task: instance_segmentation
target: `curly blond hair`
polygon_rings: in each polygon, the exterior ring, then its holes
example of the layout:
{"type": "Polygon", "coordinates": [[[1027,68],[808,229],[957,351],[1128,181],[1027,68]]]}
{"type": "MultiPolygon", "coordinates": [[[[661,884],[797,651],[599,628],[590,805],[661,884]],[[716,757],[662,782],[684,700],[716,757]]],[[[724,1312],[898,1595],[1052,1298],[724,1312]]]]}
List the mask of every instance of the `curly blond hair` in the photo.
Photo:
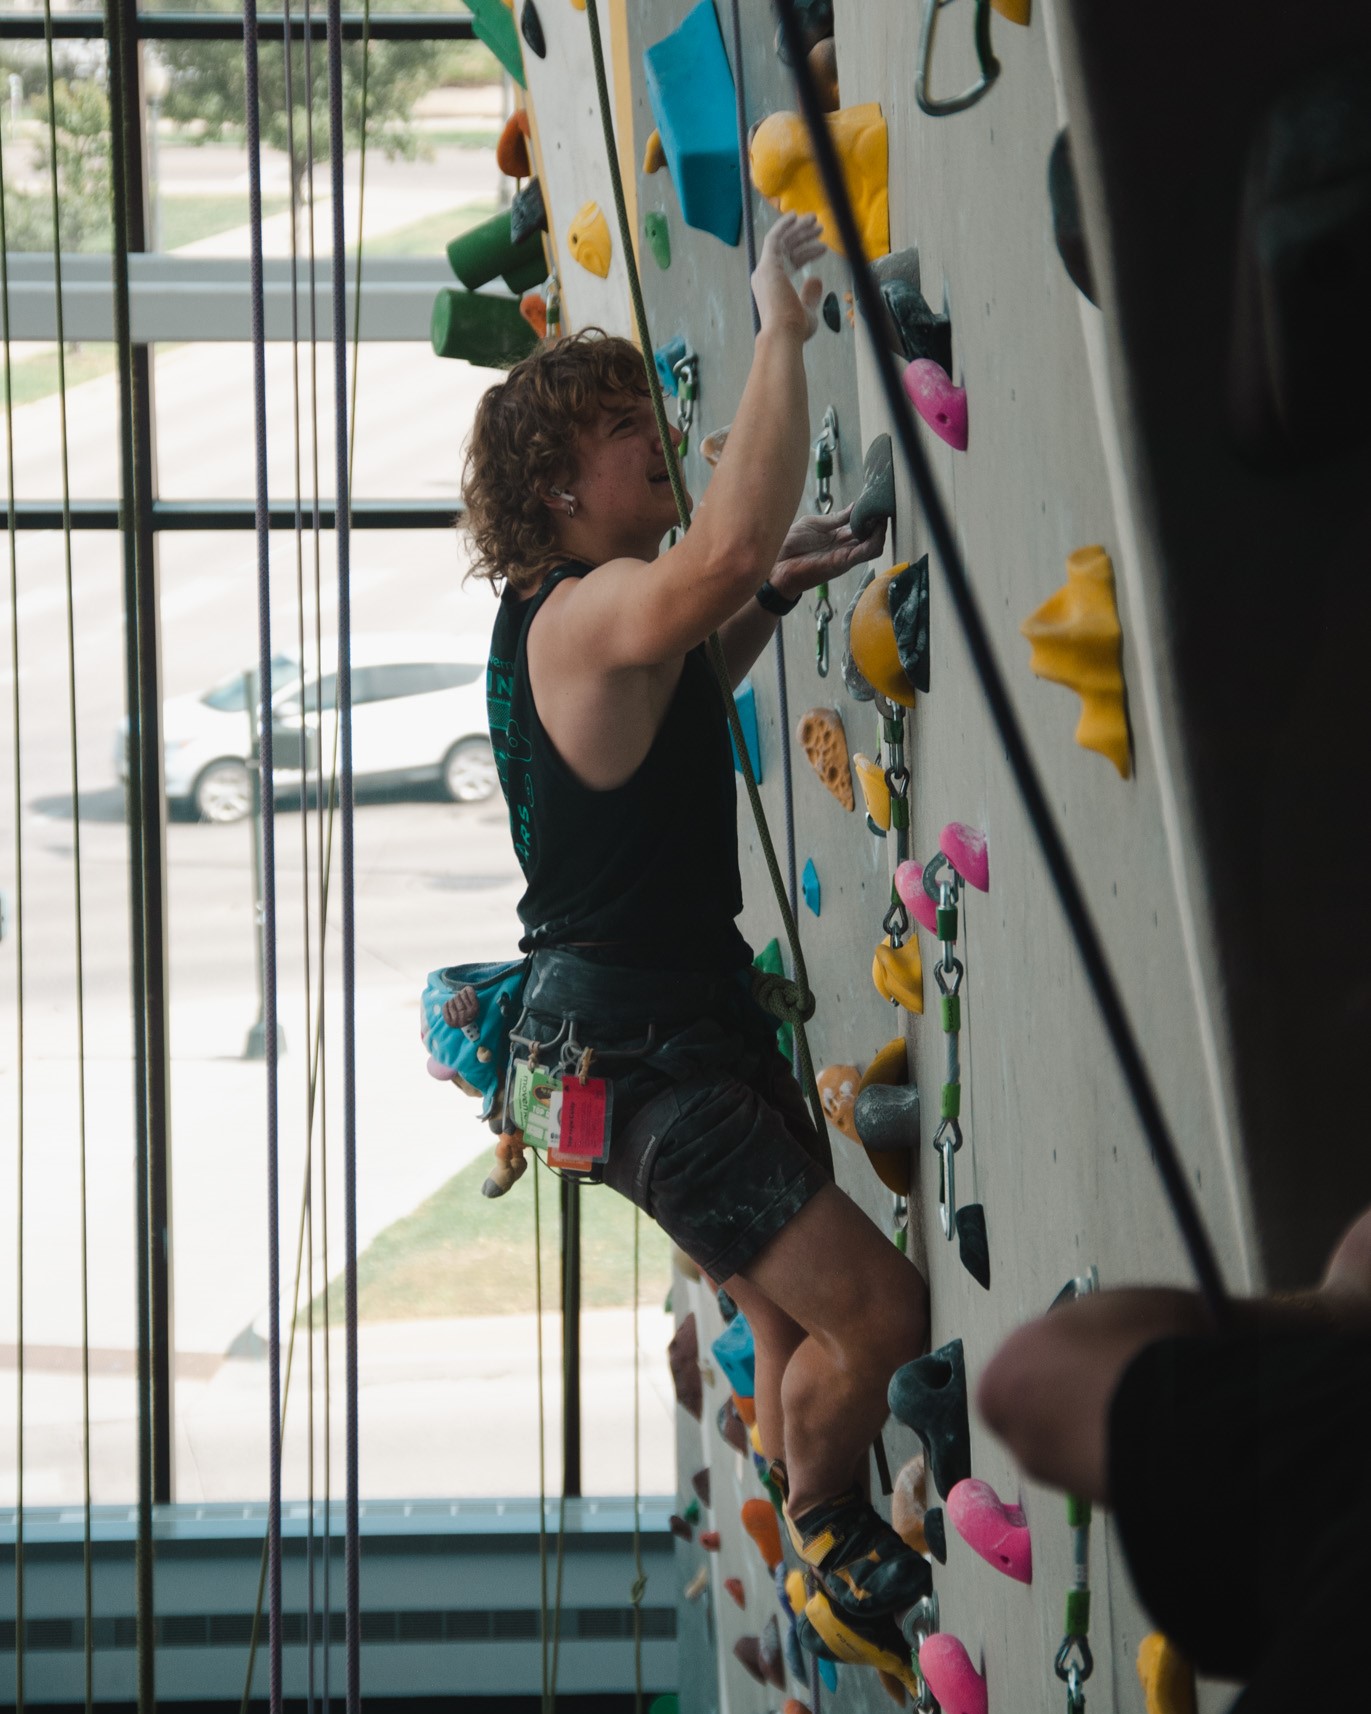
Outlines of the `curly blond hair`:
{"type": "Polygon", "coordinates": [[[631,341],[588,327],[572,335],[545,342],[511,369],[504,381],[490,388],[479,401],[466,453],[462,482],[466,527],[474,550],[470,575],[489,580],[496,589],[505,582],[520,592],[533,589],[566,557],[558,547],[545,495],[574,479],[573,461],[577,430],[592,422],[605,405],[628,394],[644,396],[648,390],[642,355],[631,341]]]}

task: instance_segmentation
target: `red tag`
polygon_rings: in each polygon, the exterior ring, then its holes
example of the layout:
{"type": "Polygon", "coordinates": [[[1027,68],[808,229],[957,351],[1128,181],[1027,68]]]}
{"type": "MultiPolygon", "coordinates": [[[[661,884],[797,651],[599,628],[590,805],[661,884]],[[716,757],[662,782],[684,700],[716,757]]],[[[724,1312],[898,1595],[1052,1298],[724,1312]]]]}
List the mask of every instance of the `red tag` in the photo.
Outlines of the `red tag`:
{"type": "Polygon", "coordinates": [[[575,1158],[576,1164],[601,1161],[606,1158],[608,1149],[609,1113],[609,1086],[605,1079],[588,1078],[583,1081],[570,1074],[563,1084],[560,1126],[557,1147],[560,1154],[575,1158]]]}

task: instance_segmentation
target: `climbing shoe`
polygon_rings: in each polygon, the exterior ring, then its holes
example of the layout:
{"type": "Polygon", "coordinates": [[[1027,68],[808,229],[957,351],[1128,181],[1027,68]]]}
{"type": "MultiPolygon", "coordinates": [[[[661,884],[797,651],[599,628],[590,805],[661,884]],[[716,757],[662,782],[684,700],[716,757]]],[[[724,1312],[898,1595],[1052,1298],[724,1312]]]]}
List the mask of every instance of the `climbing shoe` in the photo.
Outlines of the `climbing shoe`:
{"type": "Polygon", "coordinates": [[[860,1620],[860,1628],[848,1617],[837,1612],[824,1591],[820,1590],[810,1598],[804,1612],[797,1620],[797,1634],[802,1645],[821,1660],[835,1660],[842,1663],[869,1666],[892,1677],[917,1699],[921,1692],[919,1678],[912,1663],[910,1647],[892,1614],[860,1620]]]}
{"type": "Polygon", "coordinates": [[[865,1632],[877,1620],[890,1620],[913,1606],[931,1591],[932,1581],[929,1565],[854,1491],[786,1522],[796,1553],[815,1573],[823,1592],[842,1619],[865,1632]]]}

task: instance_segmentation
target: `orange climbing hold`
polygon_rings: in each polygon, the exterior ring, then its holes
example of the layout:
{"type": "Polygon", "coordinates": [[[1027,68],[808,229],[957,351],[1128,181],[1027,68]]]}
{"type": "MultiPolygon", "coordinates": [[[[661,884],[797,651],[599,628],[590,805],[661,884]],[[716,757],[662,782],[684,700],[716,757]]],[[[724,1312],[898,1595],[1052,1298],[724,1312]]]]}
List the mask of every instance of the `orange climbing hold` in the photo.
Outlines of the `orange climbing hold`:
{"type": "Polygon", "coordinates": [[[783,1714],[812,1714],[807,1704],[795,1698],[788,1698],[783,1707],[783,1714]]]}
{"type": "Polygon", "coordinates": [[[521,315],[541,340],[547,337],[548,323],[547,304],[541,292],[536,289],[527,293],[521,298],[519,307],[521,315]]]}
{"type": "Polygon", "coordinates": [[[850,812],[856,807],[846,738],[840,713],[836,709],[816,707],[809,710],[802,717],[797,728],[797,738],[818,777],[843,808],[850,812]]]}
{"type": "Polygon", "coordinates": [[[755,1406],[755,1400],[750,1397],[744,1397],[735,1392],[732,1396],[735,1407],[743,1423],[750,1429],[754,1428],[756,1423],[755,1406]]]}
{"type": "MultiPolygon", "coordinates": [[[[749,152],[753,181],[758,191],[782,212],[817,215],[824,244],[840,255],[844,251],[803,120],[797,113],[781,111],[768,116],[753,131],[749,152]]],[[[827,124],[840,161],[863,245],[869,260],[889,253],[887,126],[878,103],[867,103],[827,114],[827,124]]]]}
{"type": "Polygon", "coordinates": [[[1028,27],[1031,17],[1031,0],[991,0],[992,9],[1011,23],[1028,27]]]}
{"type": "Polygon", "coordinates": [[[530,176],[531,168],[528,140],[530,133],[530,122],[528,112],[523,109],[517,109],[506,122],[496,146],[496,158],[498,169],[509,177],[524,178],[530,176]]]}
{"type": "Polygon", "coordinates": [[[852,613],[849,646],[856,667],[871,687],[891,701],[910,707],[915,705],[915,691],[901,664],[890,607],[890,587],[893,579],[909,567],[905,563],[877,574],[861,595],[852,613]]]}
{"type": "Polygon", "coordinates": [[[1099,545],[1079,549],[1066,560],[1068,582],[1021,624],[1021,632],[1031,643],[1030,669],[1038,676],[1073,689],[1081,697],[1082,709],[1075,736],[1078,744],[1107,756],[1124,779],[1130,774],[1130,745],[1121,660],[1121,630],[1117,610],[1113,569],[1108,553],[1099,545]]]}
{"type": "Polygon", "coordinates": [[[896,1476],[891,1499],[891,1525],[911,1549],[925,1556],[929,1552],[924,1526],[927,1504],[927,1482],[925,1458],[921,1452],[906,1463],[896,1476]]]}
{"type": "Polygon", "coordinates": [[[744,1502],[740,1515],[743,1526],[756,1545],[768,1570],[773,1573],[782,1560],[783,1556],[776,1511],[766,1499],[754,1498],[744,1502]]]}
{"type": "Polygon", "coordinates": [[[913,934],[900,948],[893,948],[887,935],[875,950],[872,968],[873,982],[881,996],[913,1013],[922,1014],[924,1009],[922,985],[922,967],[917,938],[913,934]]]}
{"type": "Polygon", "coordinates": [[[860,1142],[855,1125],[854,1110],[860,1075],[855,1065],[837,1065],[824,1068],[816,1080],[826,1119],[853,1142],[860,1142]]]}
{"type": "Polygon", "coordinates": [[[739,1609],[744,1609],[746,1602],[745,1590],[741,1579],[734,1577],[724,1578],[723,1587],[739,1609]]]}
{"type": "Polygon", "coordinates": [[[1155,1632],[1145,1636],[1139,1647],[1136,1666],[1145,1697],[1147,1714],[1195,1714],[1196,1699],[1193,1669],[1189,1662],[1163,1634],[1155,1632]]]}
{"type": "Polygon", "coordinates": [[[649,134],[645,146],[642,168],[644,175],[653,175],[666,166],[666,157],[660,131],[654,128],[649,134]]]}

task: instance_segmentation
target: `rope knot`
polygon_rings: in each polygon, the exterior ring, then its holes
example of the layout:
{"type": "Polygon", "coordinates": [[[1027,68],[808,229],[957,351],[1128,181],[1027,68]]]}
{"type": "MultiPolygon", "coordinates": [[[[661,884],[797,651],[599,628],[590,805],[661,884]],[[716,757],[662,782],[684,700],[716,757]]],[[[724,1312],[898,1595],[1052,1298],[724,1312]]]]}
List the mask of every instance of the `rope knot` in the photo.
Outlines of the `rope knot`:
{"type": "Polygon", "coordinates": [[[816,1003],[813,994],[805,985],[779,974],[754,970],[752,981],[752,997],[768,1013],[784,1023],[806,1023],[815,1015],[816,1003]]]}
{"type": "Polygon", "coordinates": [[[642,1604],[648,1584],[648,1579],[646,1575],[639,1575],[632,1584],[629,1597],[631,1606],[638,1607],[642,1604]]]}

